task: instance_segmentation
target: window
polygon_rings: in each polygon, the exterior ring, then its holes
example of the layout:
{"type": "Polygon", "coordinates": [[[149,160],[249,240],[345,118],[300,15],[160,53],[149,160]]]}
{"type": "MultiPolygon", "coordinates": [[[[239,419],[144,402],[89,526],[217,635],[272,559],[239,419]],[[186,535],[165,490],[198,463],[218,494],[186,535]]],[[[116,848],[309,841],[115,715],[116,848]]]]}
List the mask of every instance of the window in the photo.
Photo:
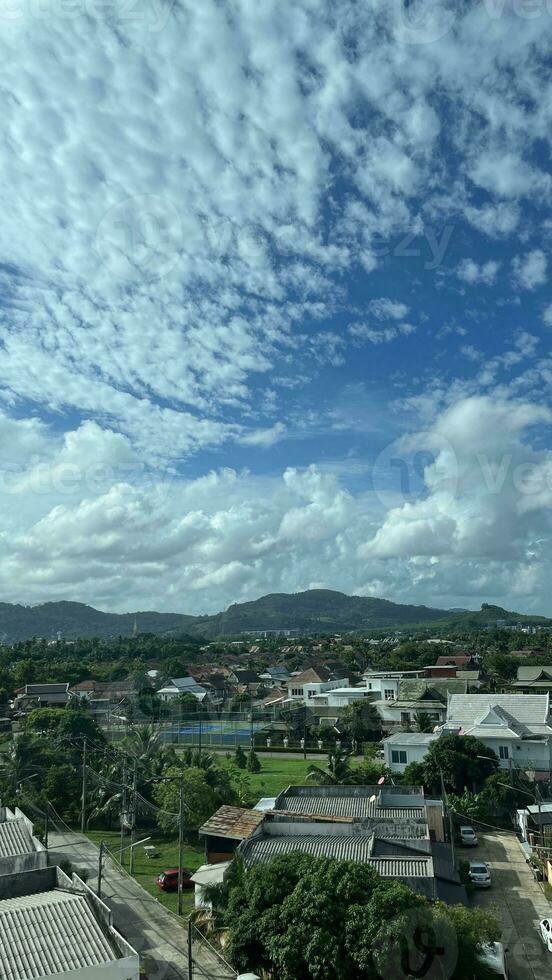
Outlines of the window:
{"type": "Polygon", "coordinates": [[[384,689],[384,698],[386,701],[393,700],[395,696],[395,694],[394,689],[384,689]]]}
{"type": "Polygon", "coordinates": [[[368,685],[368,689],[371,690],[372,688],[372,686],[371,681],[368,685]]]}
{"type": "Polygon", "coordinates": [[[410,721],[410,713],[408,712],[401,712],[401,723],[409,723],[410,721]]]}
{"type": "Polygon", "coordinates": [[[292,696],[302,696],[303,694],[303,689],[301,688],[292,688],[292,696]]]}
{"type": "Polygon", "coordinates": [[[508,746],[501,746],[503,745],[499,746],[499,755],[500,759],[509,759],[509,750],[508,746]]]}
{"type": "Polygon", "coordinates": [[[392,750],[391,755],[392,763],[397,764],[407,764],[407,755],[406,751],[400,750],[392,750]]]}

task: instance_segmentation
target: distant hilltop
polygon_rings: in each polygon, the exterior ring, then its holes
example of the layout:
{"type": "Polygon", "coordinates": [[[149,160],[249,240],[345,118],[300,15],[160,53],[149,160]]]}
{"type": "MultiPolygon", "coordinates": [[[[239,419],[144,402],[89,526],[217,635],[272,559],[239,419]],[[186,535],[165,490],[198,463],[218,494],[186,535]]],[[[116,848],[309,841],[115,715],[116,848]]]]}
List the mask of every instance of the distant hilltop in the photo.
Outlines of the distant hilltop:
{"type": "Polygon", "coordinates": [[[450,610],[396,603],[380,598],[347,595],[337,591],[317,589],[294,594],[278,593],[267,595],[253,601],[231,605],[226,611],[214,615],[200,616],[142,611],[119,614],[103,612],[85,604],[65,601],[50,602],[35,606],[0,603],[0,640],[10,643],[37,637],[55,640],[59,634],[62,638],[93,637],[107,639],[119,636],[131,637],[134,632],[170,635],[187,634],[210,639],[220,636],[260,633],[327,633],[421,626],[474,628],[496,625],[510,625],[515,623],[552,625],[552,620],[510,612],[498,606],[483,604],[480,611],[450,610]]]}

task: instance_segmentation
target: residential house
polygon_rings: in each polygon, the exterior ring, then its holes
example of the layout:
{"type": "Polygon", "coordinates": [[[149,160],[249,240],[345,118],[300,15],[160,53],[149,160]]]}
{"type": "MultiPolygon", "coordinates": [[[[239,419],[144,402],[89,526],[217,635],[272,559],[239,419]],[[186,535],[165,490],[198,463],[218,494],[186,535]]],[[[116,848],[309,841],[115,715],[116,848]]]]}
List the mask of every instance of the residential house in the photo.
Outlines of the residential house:
{"type": "Polygon", "coordinates": [[[510,690],[525,694],[552,693],[552,666],[521,666],[517,668],[517,679],[510,686],[510,690]]]}
{"type": "Polygon", "coordinates": [[[274,666],[276,667],[267,667],[259,676],[263,684],[266,689],[280,688],[290,679],[291,675],[289,670],[284,667],[274,666]]]}
{"type": "Polygon", "coordinates": [[[438,657],[436,663],[437,666],[448,666],[452,665],[459,669],[472,669],[477,667],[477,658],[473,655],[469,653],[459,653],[457,654],[445,654],[438,657]]]}
{"type": "Polygon", "coordinates": [[[263,686],[263,682],[258,673],[253,670],[249,669],[234,668],[229,674],[229,682],[234,685],[239,693],[248,693],[253,696],[256,696],[259,690],[263,686]]]}
{"type": "Polygon", "coordinates": [[[433,736],[427,735],[418,737],[406,732],[398,733],[384,740],[385,759],[393,771],[402,772],[409,762],[422,760],[434,738],[443,734],[457,734],[474,736],[495,753],[502,768],[530,772],[538,779],[548,779],[552,760],[552,724],[549,695],[475,694],[448,694],[446,721],[433,736]]]}
{"type": "Polygon", "coordinates": [[[247,868],[281,854],[305,853],[317,857],[327,857],[370,865],[383,877],[402,880],[415,891],[431,900],[441,900],[452,903],[466,903],[466,895],[454,865],[451,847],[443,841],[442,805],[440,801],[427,801],[419,787],[392,787],[325,786],[321,787],[289,787],[276,799],[272,810],[263,809],[264,818],[242,842],[236,852],[247,868]],[[429,813],[433,826],[428,821],[429,813]]]}
{"type": "Polygon", "coordinates": [[[198,702],[202,702],[208,698],[208,693],[206,688],[195,681],[193,677],[171,678],[157,693],[162,701],[169,702],[185,694],[190,694],[194,696],[198,702]]]}
{"type": "Polygon", "coordinates": [[[317,695],[343,686],[343,681],[337,678],[331,680],[331,672],[326,668],[322,667],[316,668],[311,667],[298,674],[291,676],[285,683],[288,693],[288,697],[298,702],[309,705],[312,698],[317,695]]]}
{"type": "Polygon", "coordinates": [[[36,708],[41,708],[64,707],[68,704],[70,698],[69,683],[53,683],[49,684],[28,684],[17,692],[14,701],[14,710],[27,713],[36,708]]]}
{"type": "Polygon", "coordinates": [[[18,807],[13,811],[6,807],[0,805],[0,875],[11,874],[46,867],[48,860],[47,850],[34,835],[33,824],[18,807]]]}
{"type": "Polygon", "coordinates": [[[221,806],[203,825],[199,830],[199,835],[204,838],[206,858],[206,864],[211,865],[229,861],[239,845],[243,840],[247,840],[263,821],[264,817],[262,812],[251,809],[228,806],[221,806]]]}
{"type": "Polygon", "coordinates": [[[454,677],[426,679],[400,678],[397,687],[397,696],[393,699],[376,700],[375,705],[381,716],[384,726],[390,727],[415,725],[419,716],[423,714],[428,716],[430,722],[435,725],[445,721],[447,709],[447,695],[452,692],[459,693],[467,693],[467,684],[464,680],[454,677]]]}
{"type": "Polygon", "coordinates": [[[83,681],[76,684],[71,687],[71,694],[92,701],[104,700],[114,703],[130,700],[137,696],[136,686],[133,681],[126,678],[112,681],[100,681],[89,679],[83,681]]]}
{"type": "Polygon", "coordinates": [[[416,732],[401,732],[392,735],[383,740],[385,764],[392,772],[402,773],[409,764],[415,762],[422,762],[431,744],[440,737],[435,733],[428,734],[416,732]]]}
{"type": "Polygon", "coordinates": [[[57,977],[73,980],[138,980],[140,967],[138,954],[113,927],[112,912],[76,874],[70,879],[60,868],[49,867],[0,877],[0,949],[2,953],[0,973],[10,980],[22,980],[57,977]]]}
{"type": "Polygon", "coordinates": [[[541,839],[541,835],[547,838],[546,842],[549,846],[552,842],[552,801],[548,800],[544,800],[537,804],[532,804],[516,811],[516,822],[522,838],[524,842],[534,843],[536,838],[542,843],[541,839]]]}
{"type": "Polygon", "coordinates": [[[459,695],[452,694],[449,698],[446,722],[442,729],[443,733],[458,732],[478,738],[499,757],[501,768],[535,772],[536,778],[548,778],[552,762],[552,718],[550,712],[550,695],[469,694],[459,695]]]}

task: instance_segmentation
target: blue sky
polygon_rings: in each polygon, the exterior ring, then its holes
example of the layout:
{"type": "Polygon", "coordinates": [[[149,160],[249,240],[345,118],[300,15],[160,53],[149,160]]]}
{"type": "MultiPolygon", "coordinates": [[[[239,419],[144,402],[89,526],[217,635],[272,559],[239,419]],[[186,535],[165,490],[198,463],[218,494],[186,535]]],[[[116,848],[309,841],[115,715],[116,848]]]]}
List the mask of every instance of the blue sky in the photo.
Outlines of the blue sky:
{"type": "Polygon", "coordinates": [[[3,221],[0,230],[0,432],[4,462],[0,485],[0,591],[6,601],[82,600],[109,609],[155,608],[203,613],[268,592],[323,587],[441,606],[476,606],[483,601],[550,613],[551,373],[551,13],[544,2],[450,4],[445,0],[375,0],[363,5],[345,0],[236,0],[170,3],[148,0],[105,8],[80,0],[71,6],[18,0],[5,14],[0,43],[3,221]]]}

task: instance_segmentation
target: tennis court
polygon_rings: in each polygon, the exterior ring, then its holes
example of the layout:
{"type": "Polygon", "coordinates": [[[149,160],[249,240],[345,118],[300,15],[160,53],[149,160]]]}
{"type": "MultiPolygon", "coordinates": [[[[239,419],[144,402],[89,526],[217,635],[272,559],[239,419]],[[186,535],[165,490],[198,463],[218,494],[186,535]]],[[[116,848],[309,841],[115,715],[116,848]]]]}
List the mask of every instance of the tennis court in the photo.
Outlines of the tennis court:
{"type": "Polygon", "coordinates": [[[251,736],[267,727],[267,721],[233,720],[224,719],[210,720],[200,720],[176,725],[172,724],[162,728],[162,737],[164,741],[179,744],[225,746],[250,745],[251,736]]]}

